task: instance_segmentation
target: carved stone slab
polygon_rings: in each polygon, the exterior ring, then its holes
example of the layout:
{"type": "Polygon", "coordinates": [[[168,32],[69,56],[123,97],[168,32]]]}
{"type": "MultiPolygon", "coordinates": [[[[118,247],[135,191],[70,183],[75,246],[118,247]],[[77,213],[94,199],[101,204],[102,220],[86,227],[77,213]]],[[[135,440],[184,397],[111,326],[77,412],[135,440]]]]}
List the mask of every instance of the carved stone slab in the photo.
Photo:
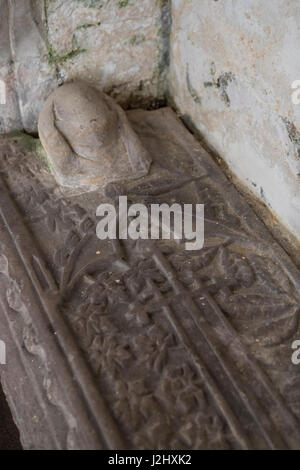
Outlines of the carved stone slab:
{"type": "Polygon", "coordinates": [[[291,345],[294,339],[300,339],[299,325],[300,275],[299,271],[209,156],[169,108],[153,111],[131,111],[126,115],[153,160],[149,175],[137,181],[110,184],[105,190],[77,196],[58,187],[46,167],[31,153],[14,140],[1,140],[0,207],[0,313],[1,323],[0,336],[7,344],[7,364],[1,367],[1,380],[25,448],[44,449],[122,449],[269,449],[300,448],[299,403],[299,368],[291,363],[291,345]],[[119,195],[128,195],[129,202],[152,203],[205,203],[205,247],[199,251],[186,251],[183,244],[167,241],[97,240],[95,209],[103,201],[115,202],[119,195]]]}

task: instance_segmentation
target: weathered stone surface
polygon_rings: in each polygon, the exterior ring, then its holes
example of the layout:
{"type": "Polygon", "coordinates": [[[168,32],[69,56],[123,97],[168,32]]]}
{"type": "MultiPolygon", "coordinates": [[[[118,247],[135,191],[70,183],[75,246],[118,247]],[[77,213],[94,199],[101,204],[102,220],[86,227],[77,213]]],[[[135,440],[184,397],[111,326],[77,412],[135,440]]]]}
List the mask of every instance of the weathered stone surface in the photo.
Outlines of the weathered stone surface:
{"type": "Polygon", "coordinates": [[[13,59],[10,44],[10,18],[7,0],[0,0],[0,12],[1,10],[0,19],[0,79],[5,85],[1,88],[5,95],[3,101],[1,98],[0,107],[0,134],[10,132],[8,131],[22,129],[22,122],[19,109],[14,72],[13,65],[13,59]]]}
{"type": "Polygon", "coordinates": [[[100,90],[107,92],[121,104],[133,106],[138,103],[147,104],[155,99],[163,97],[163,74],[165,65],[162,61],[163,44],[161,34],[162,2],[154,0],[53,0],[47,3],[48,38],[53,61],[56,66],[59,74],[63,80],[69,80],[75,78],[83,79],[100,90]]]}
{"type": "Polygon", "coordinates": [[[0,105],[0,133],[23,129],[31,133],[37,132],[37,122],[40,111],[47,97],[58,85],[75,78],[87,81],[95,87],[112,95],[120,104],[132,106],[145,105],[150,106],[163,98],[167,63],[165,29],[162,24],[169,21],[170,15],[160,1],[144,0],[63,0],[1,0],[0,37],[0,78],[6,83],[7,93],[6,105],[0,105]]]}
{"type": "Polygon", "coordinates": [[[24,129],[29,132],[36,132],[38,116],[44,101],[49,94],[52,88],[58,86],[55,73],[48,64],[46,42],[43,36],[42,11],[42,2],[26,0],[1,0],[0,5],[1,10],[0,25],[0,77],[6,85],[6,103],[0,106],[0,133],[6,133],[12,131],[24,129]]]}
{"type": "Polygon", "coordinates": [[[81,81],[77,81],[72,83],[68,83],[55,90],[48,98],[40,115],[38,128],[42,145],[46,151],[57,182],[63,186],[90,191],[100,186],[105,186],[107,183],[124,179],[136,179],[147,174],[152,160],[131,127],[123,110],[107,95],[81,81]]]}
{"type": "Polygon", "coordinates": [[[300,273],[208,155],[182,125],[169,108],[155,111],[131,111],[127,114],[131,124],[154,160],[149,175],[137,181],[114,183],[102,191],[72,197],[57,185],[45,166],[12,139],[0,141],[0,303],[1,337],[8,346],[9,367],[1,366],[1,378],[25,448],[142,448],[158,449],[299,448],[299,367],[291,362],[291,343],[299,337],[300,273]],[[131,203],[205,203],[205,245],[201,251],[186,251],[183,244],[165,240],[99,240],[96,236],[95,210],[101,202],[112,202],[125,193],[131,203]]]}
{"type": "Polygon", "coordinates": [[[300,78],[298,55],[300,40],[300,12],[297,0],[260,1],[256,0],[229,2],[203,0],[200,9],[198,0],[172,0],[173,23],[170,79],[171,93],[180,113],[190,119],[211,146],[215,149],[241,181],[272,210],[289,230],[300,239],[300,185],[299,181],[300,165],[299,153],[300,133],[300,106],[292,103],[292,83],[300,78]]]}
{"type": "Polygon", "coordinates": [[[49,94],[57,85],[57,80],[55,72],[49,65],[48,57],[47,40],[44,33],[43,12],[43,2],[35,0],[14,0],[8,2],[10,6],[10,31],[12,55],[14,64],[13,68],[15,77],[15,83],[23,129],[28,132],[33,133],[37,131],[38,116],[45,100],[49,94]]]}

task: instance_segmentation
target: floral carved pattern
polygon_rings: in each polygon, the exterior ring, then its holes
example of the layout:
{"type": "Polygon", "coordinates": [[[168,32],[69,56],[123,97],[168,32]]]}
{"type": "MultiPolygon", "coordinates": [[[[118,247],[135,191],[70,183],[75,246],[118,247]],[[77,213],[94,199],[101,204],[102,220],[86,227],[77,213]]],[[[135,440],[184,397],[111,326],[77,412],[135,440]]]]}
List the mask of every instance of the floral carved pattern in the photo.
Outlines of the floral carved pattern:
{"type": "MultiPolygon", "coordinates": [[[[299,397],[297,372],[291,362],[291,342],[299,336],[300,276],[298,270],[197,143],[176,120],[171,111],[161,110],[151,113],[139,111],[130,114],[132,122],[141,138],[156,157],[150,175],[141,182],[115,183],[106,188],[105,194],[89,195],[66,194],[59,190],[43,165],[14,145],[3,153],[2,174],[7,190],[19,211],[22,222],[20,233],[28,229],[28,239],[39,251],[32,251],[35,262],[25,269],[39,294],[57,340],[71,366],[78,387],[94,417],[104,447],[192,449],[253,448],[297,448],[299,444],[299,397]],[[95,235],[97,203],[109,200],[114,203],[122,193],[128,195],[129,202],[151,203],[205,203],[205,245],[201,251],[186,251],[183,244],[172,241],[99,241],[95,235]]],[[[28,334],[24,334],[21,341],[28,347],[28,334]]],[[[10,309],[17,301],[10,294],[10,309]]],[[[76,438],[72,435],[70,446],[76,447],[76,438]]],[[[28,290],[20,288],[21,299],[28,290]]],[[[31,353],[38,353],[37,349],[30,345],[31,353]]],[[[89,418],[81,411],[87,424],[89,418]]]]}

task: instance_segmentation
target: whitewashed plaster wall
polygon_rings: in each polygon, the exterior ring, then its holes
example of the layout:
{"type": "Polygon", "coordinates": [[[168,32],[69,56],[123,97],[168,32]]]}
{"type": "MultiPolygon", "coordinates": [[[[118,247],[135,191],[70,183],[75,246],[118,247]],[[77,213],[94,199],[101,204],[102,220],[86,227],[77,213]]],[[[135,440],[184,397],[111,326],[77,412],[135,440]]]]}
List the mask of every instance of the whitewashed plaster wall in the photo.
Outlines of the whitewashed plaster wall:
{"type": "Polygon", "coordinates": [[[226,162],[233,173],[267,205],[287,228],[300,239],[300,105],[293,104],[291,84],[296,80],[300,80],[300,3],[296,0],[172,0],[171,64],[170,69],[170,94],[180,113],[190,120],[206,140],[226,162]]]}

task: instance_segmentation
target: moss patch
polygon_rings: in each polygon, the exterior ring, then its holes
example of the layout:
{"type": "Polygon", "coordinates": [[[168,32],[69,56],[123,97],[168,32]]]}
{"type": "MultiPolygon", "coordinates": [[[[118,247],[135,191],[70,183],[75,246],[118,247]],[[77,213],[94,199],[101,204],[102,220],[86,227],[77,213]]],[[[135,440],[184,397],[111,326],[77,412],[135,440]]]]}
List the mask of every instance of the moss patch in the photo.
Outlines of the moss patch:
{"type": "Polygon", "coordinates": [[[103,1],[101,0],[74,0],[78,3],[80,3],[89,8],[99,8],[99,9],[103,7],[103,1]]]}
{"type": "Polygon", "coordinates": [[[32,137],[32,136],[27,134],[23,132],[16,131],[5,135],[6,138],[12,138],[17,141],[19,145],[20,145],[32,153],[47,166],[51,173],[54,174],[54,169],[51,162],[48,157],[40,141],[40,139],[32,137]]]}
{"type": "Polygon", "coordinates": [[[118,7],[121,8],[127,7],[129,4],[129,0],[122,0],[118,2],[118,7]]]}
{"type": "MultiPolygon", "coordinates": [[[[59,66],[68,61],[71,60],[78,55],[86,52],[86,49],[78,48],[74,49],[66,54],[58,54],[50,42],[49,37],[48,11],[48,8],[51,0],[45,0],[44,5],[45,26],[46,28],[46,44],[48,51],[48,63],[50,67],[55,67],[56,73],[57,78],[59,83],[61,82],[60,75],[59,66]]],[[[88,27],[90,25],[86,24],[83,26],[88,27]]],[[[95,1],[97,0],[92,0],[95,1]]]]}
{"type": "Polygon", "coordinates": [[[159,101],[166,98],[167,88],[167,77],[170,61],[170,50],[171,28],[172,23],[171,6],[170,0],[156,0],[157,5],[160,7],[160,14],[157,22],[158,32],[158,37],[156,41],[157,55],[157,61],[154,67],[153,74],[151,82],[157,83],[157,93],[159,101]]]}
{"type": "Polygon", "coordinates": [[[99,23],[86,23],[81,25],[76,28],[76,30],[84,29],[88,29],[96,26],[100,26],[101,24],[101,22],[97,22],[99,23]]]}
{"type": "Polygon", "coordinates": [[[136,46],[142,44],[144,41],[145,43],[146,38],[144,34],[137,34],[133,36],[132,37],[129,41],[129,44],[132,46],[136,46]]]}
{"type": "Polygon", "coordinates": [[[156,0],[156,4],[160,6],[161,8],[168,4],[169,2],[169,0],[156,0]]]}
{"type": "Polygon", "coordinates": [[[77,48],[63,55],[57,54],[52,45],[49,45],[48,56],[48,61],[49,65],[60,65],[70,60],[71,60],[80,54],[86,52],[86,49],[77,48]]]}

